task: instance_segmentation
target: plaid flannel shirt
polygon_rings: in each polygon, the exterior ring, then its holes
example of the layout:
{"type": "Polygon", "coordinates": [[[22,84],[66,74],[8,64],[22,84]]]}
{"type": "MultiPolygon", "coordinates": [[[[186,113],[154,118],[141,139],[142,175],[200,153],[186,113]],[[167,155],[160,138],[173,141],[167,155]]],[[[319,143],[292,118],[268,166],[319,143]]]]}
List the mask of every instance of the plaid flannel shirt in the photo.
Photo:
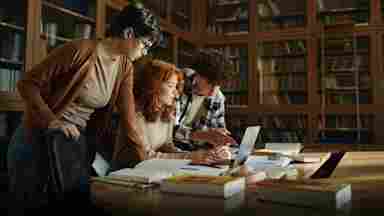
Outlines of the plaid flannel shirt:
{"type": "Polygon", "coordinates": [[[211,128],[226,128],[225,119],[225,97],[218,85],[215,88],[215,93],[211,96],[209,96],[204,99],[203,106],[206,106],[207,111],[207,115],[200,118],[201,119],[194,120],[192,126],[187,126],[182,124],[182,115],[186,116],[191,107],[192,99],[191,93],[188,92],[179,97],[176,102],[176,126],[174,132],[174,136],[175,140],[183,142],[192,143],[192,140],[190,140],[190,133],[197,130],[205,130],[211,128]],[[185,115],[182,114],[186,108],[187,109],[185,115]],[[190,100],[187,98],[191,97],[190,100]]]}

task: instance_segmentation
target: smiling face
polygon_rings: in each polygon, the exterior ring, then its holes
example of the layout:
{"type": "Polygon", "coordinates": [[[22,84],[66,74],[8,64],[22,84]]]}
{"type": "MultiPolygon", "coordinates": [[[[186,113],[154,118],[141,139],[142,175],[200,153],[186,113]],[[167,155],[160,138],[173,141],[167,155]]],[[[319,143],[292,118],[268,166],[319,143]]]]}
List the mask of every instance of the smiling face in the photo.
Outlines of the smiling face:
{"type": "Polygon", "coordinates": [[[160,101],[161,105],[165,105],[169,106],[173,104],[174,104],[175,100],[178,95],[178,89],[177,91],[178,81],[179,83],[177,74],[173,74],[169,79],[161,84],[160,89],[160,101]]]}

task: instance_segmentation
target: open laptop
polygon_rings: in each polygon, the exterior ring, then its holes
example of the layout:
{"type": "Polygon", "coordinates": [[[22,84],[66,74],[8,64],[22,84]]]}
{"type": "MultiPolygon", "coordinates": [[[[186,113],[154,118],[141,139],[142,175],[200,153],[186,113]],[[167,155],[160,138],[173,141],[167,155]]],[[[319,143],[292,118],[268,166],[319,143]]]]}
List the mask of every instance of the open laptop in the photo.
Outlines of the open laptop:
{"type": "Polygon", "coordinates": [[[228,170],[225,172],[221,174],[223,175],[229,175],[237,168],[244,164],[253,150],[255,145],[255,143],[259,135],[261,128],[261,126],[249,126],[251,127],[247,127],[245,132],[243,136],[239,147],[237,151],[233,152],[233,156],[229,164],[230,166],[228,170]]]}
{"type": "Polygon", "coordinates": [[[251,127],[247,127],[245,132],[243,136],[238,150],[235,154],[233,158],[235,164],[242,164],[246,161],[248,157],[252,152],[254,148],[255,144],[256,141],[259,135],[261,128],[261,126],[249,126],[251,127]]]}

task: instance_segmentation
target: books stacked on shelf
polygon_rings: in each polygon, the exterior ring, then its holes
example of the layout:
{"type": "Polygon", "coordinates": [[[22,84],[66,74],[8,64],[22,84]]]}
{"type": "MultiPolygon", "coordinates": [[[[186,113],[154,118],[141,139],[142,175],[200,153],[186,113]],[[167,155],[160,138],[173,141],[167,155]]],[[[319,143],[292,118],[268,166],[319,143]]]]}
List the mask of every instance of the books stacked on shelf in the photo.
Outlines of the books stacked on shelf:
{"type": "Polygon", "coordinates": [[[352,194],[351,185],[349,184],[325,182],[310,180],[292,180],[281,179],[277,180],[265,180],[257,182],[253,184],[251,190],[257,193],[258,197],[262,200],[275,202],[285,204],[295,205],[308,207],[332,209],[336,210],[343,209],[350,206],[352,194]]]}
{"type": "Polygon", "coordinates": [[[16,85],[17,81],[21,78],[21,71],[19,70],[14,69],[10,68],[0,67],[0,91],[13,92],[15,92],[17,87],[16,85]]]}
{"type": "Polygon", "coordinates": [[[306,6],[306,1],[301,0],[289,1],[290,2],[284,1],[274,1],[268,0],[266,1],[261,1],[258,5],[257,12],[259,19],[259,27],[261,31],[265,31],[284,28],[297,27],[303,27],[306,22],[305,10],[306,12],[305,4],[306,6]]]}
{"type": "Polygon", "coordinates": [[[75,25],[75,29],[74,38],[85,39],[90,39],[92,38],[93,30],[93,26],[91,24],[83,23],[79,23],[75,25]]]}
{"type": "Polygon", "coordinates": [[[208,18],[209,19],[207,29],[210,32],[221,34],[233,35],[240,34],[248,33],[249,26],[248,25],[248,1],[246,0],[239,1],[239,0],[220,1],[216,1],[208,2],[209,10],[214,10],[215,12],[213,16],[208,18]]]}
{"type": "Polygon", "coordinates": [[[246,184],[244,177],[222,176],[215,176],[193,175],[181,175],[179,176],[175,176],[168,178],[161,182],[160,187],[160,191],[164,192],[184,194],[216,197],[227,198],[238,193],[244,192],[246,184]]]}

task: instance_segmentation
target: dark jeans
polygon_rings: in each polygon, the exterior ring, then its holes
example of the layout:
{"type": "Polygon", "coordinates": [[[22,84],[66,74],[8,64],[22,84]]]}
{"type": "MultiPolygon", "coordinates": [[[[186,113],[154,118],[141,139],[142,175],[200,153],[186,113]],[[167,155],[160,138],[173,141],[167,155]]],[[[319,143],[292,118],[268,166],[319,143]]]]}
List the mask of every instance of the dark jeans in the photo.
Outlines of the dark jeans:
{"type": "Polygon", "coordinates": [[[9,211],[22,214],[27,210],[29,215],[31,209],[38,210],[49,210],[52,206],[55,213],[62,212],[73,208],[63,208],[57,209],[56,207],[70,206],[74,208],[83,207],[87,208],[91,205],[90,186],[89,181],[90,165],[93,158],[94,151],[87,148],[86,138],[82,131],[79,140],[67,139],[62,131],[33,130],[33,138],[30,143],[25,143],[24,130],[21,125],[15,132],[10,142],[7,158],[10,190],[13,200],[13,208],[9,211]]]}

